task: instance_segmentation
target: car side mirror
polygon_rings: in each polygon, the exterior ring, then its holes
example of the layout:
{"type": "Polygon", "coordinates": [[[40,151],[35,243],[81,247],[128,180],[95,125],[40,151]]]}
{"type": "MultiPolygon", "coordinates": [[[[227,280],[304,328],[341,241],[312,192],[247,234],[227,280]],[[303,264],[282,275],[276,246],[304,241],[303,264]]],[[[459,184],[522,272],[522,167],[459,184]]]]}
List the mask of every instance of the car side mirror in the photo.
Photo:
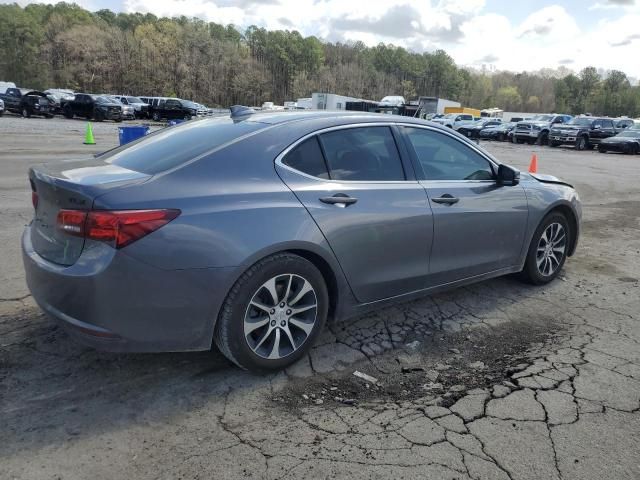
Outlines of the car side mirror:
{"type": "Polygon", "coordinates": [[[517,170],[507,165],[501,164],[498,169],[497,182],[498,186],[517,186],[520,182],[520,172],[517,170]]]}

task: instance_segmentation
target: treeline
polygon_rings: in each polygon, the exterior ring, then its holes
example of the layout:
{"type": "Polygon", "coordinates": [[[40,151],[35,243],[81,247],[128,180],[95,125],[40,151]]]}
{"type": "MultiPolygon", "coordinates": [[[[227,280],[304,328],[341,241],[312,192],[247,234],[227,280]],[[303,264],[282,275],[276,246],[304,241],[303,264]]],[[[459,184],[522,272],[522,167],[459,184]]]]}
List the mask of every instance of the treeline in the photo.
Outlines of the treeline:
{"type": "Polygon", "coordinates": [[[632,86],[623,71],[611,71],[602,77],[594,67],[587,68],[578,74],[546,70],[535,73],[481,72],[458,67],[444,50],[419,54],[391,45],[366,46],[360,42],[346,44],[323,42],[313,36],[304,37],[296,31],[270,31],[253,26],[241,33],[234,27],[192,18],[159,18],[151,14],[126,14],[103,10],[92,13],[74,4],[60,3],[53,5],[32,4],[22,8],[16,4],[0,6],[0,80],[13,81],[20,86],[35,88],[70,88],[78,91],[119,93],[156,96],[175,96],[191,99],[214,106],[228,106],[234,104],[260,105],[264,101],[281,102],[309,96],[313,92],[330,92],[376,100],[395,93],[412,100],[421,94],[459,100],[463,105],[481,108],[496,106],[511,111],[577,113],[591,112],[595,114],[640,116],[640,87],[632,86]]]}

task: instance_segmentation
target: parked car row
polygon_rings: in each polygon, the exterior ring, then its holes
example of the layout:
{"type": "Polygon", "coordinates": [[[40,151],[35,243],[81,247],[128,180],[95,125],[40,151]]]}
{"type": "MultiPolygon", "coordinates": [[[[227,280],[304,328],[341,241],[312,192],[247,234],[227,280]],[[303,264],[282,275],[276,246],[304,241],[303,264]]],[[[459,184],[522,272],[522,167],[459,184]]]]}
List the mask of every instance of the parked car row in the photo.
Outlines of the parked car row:
{"type": "Polygon", "coordinates": [[[50,102],[45,93],[36,90],[15,88],[8,88],[4,94],[0,94],[0,100],[2,100],[4,105],[3,113],[6,111],[19,114],[26,118],[33,116],[43,116],[46,118],[53,118],[53,113],[50,106],[50,102]]]}
{"type": "Polygon", "coordinates": [[[67,118],[82,117],[97,121],[110,120],[119,121],[138,118],[160,120],[168,120],[177,119],[188,120],[192,118],[213,115],[215,111],[201,104],[183,99],[167,97],[141,97],[122,95],[81,93],[66,89],[49,89],[42,92],[36,90],[19,88],[7,83],[4,93],[0,93],[0,100],[2,104],[0,115],[7,111],[29,117],[39,115],[50,119],[57,113],[67,118]]]}
{"type": "Polygon", "coordinates": [[[578,150],[592,149],[596,147],[603,152],[620,148],[627,153],[640,153],[640,144],[631,139],[640,137],[640,127],[632,123],[616,121],[610,118],[585,116],[574,118],[565,125],[555,126],[549,131],[549,146],[554,147],[562,145],[572,145],[578,150]]]}
{"type": "Polygon", "coordinates": [[[443,116],[432,121],[448,126],[467,137],[487,140],[508,141],[519,144],[527,143],[555,147],[562,145],[570,145],[579,150],[598,148],[600,152],[616,151],[626,153],[640,153],[640,125],[628,118],[595,117],[586,115],[575,117],[563,114],[542,114],[526,119],[519,119],[519,121],[505,122],[498,118],[490,118],[471,120],[462,119],[461,113],[443,116]]]}

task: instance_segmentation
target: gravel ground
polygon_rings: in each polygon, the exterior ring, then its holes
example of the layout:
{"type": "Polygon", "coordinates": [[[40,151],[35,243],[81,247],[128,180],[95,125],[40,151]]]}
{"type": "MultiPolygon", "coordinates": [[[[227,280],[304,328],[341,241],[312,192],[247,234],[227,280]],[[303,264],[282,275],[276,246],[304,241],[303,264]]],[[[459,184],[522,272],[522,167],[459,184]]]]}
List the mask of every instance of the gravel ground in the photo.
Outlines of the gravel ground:
{"type": "Polygon", "coordinates": [[[97,146],[83,146],[84,121],[0,118],[0,241],[4,251],[0,272],[0,478],[41,479],[186,478],[366,478],[477,479],[640,479],[640,321],[639,157],[493,143],[483,144],[501,160],[525,170],[532,152],[538,153],[540,172],[556,175],[575,185],[584,201],[583,235],[576,255],[568,261],[559,281],[536,289],[506,277],[391,307],[347,323],[331,325],[308,356],[285,372],[262,378],[232,367],[219,353],[121,355],[101,353],[76,345],[46,319],[34,305],[25,287],[19,253],[19,234],[31,215],[27,166],[48,160],[77,157],[109,148],[117,143],[117,125],[108,123],[93,125],[97,146]],[[357,371],[374,378],[364,379],[353,374],[357,371]]]}

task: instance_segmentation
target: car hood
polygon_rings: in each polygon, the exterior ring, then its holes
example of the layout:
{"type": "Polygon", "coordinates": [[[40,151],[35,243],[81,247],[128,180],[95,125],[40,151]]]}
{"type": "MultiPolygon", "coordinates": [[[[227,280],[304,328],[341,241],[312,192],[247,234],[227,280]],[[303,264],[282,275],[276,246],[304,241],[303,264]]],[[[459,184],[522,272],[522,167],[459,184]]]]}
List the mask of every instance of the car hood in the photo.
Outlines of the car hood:
{"type": "Polygon", "coordinates": [[[601,140],[601,143],[634,143],[640,141],[640,136],[638,137],[624,137],[615,136],[607,138],[601,140]]]}
{"type": "Polygon", "coordinates": [[[550,122],[540,121],[521,121],[523,122],[518,122],[519,125],[533,125],[543,127],[550,126],[550,122]]]}
{"type": "Polygon", "coordinates": [[[583,125],[575,125],[563,124],[561,125],[555,126],[554,129],[569,130],[579,130],[584,129],[590,127],[583,125]]]}
{"type": "Polygon", "coordinates": [[[521,175],[527,175],[536,180],[542,183],[558,184],[568,186],[572,188],[574,186],[552,175],[535,173],[524,173],[521,175]]]}

